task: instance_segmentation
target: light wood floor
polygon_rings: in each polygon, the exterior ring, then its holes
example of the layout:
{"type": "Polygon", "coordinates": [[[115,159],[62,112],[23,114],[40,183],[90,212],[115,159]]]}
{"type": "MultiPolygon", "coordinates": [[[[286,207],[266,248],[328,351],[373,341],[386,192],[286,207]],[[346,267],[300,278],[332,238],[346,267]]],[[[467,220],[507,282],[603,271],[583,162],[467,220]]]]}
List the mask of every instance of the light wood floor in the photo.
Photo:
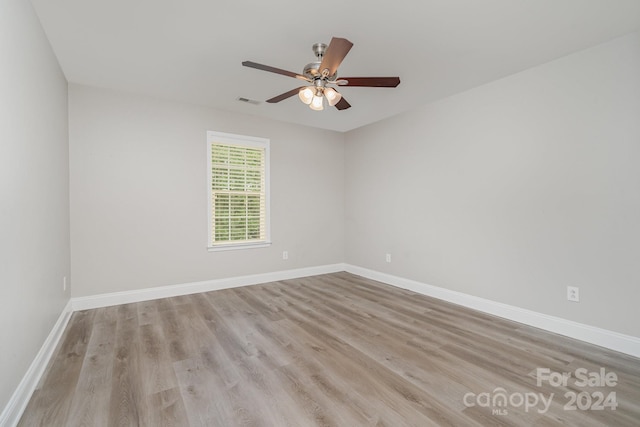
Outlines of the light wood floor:
{"type": "Polygon", "coordinates": [[[57,352],[21,420],[23,426],[371,426],[576,425],[640,426],[640,360],[389,286],[346,273],[339,273],[73,313],[57,352]],[[601,367],[618,375],[616,387],[578,387],[571,381],[564,387],[536,383],[536,368],[547,368],[553,372],[598,371],[601,367]],[[616,410],[565,410],[565,393],[616,392],[616,410]],[[519,398],[536,394],[552,401],[547,413],[541,404],[526,411],[519,398]],[[506,406],[469,406],[499,393],[501,387],[510,400],[506,406]]]}

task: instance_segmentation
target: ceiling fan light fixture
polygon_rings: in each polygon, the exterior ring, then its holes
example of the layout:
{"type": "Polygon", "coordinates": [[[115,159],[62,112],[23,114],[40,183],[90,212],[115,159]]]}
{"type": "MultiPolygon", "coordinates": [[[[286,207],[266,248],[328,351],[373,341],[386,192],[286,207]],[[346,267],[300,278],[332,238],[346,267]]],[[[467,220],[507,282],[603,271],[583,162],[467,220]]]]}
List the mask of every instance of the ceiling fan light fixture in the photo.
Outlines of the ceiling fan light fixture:
{"type": "Polygon", "coordinates": [[[323,103],[323,99],[322,92],[318,94],[313,96],[313,98],[309,106],[312,110],[318,111],[322,111],[324,108],[323,103]]]}
{"type": "Polygon", "coordinates": [[[308,105],[312,102],[314,96],[314,92],[313,87],[305,87],[299,90],[299,97],[302,102],[308,105]]]}
{"type": "Polygon", "coordinates": [[[329,105],[331,106],[335,106],[335,104],[339,102],[342,97],[342,95],[332,88],[327,88],[324,90],[324,94],[327,99],[329,105]]]}

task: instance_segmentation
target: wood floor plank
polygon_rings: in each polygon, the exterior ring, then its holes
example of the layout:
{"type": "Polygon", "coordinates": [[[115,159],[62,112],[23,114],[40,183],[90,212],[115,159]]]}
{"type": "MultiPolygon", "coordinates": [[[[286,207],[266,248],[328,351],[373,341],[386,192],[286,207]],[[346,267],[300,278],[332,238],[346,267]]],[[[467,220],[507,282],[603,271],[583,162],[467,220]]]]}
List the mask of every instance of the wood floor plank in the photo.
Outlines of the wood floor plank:
{"type": "MultiPolygon", "coordinates": [[[[282,346],[282,340],[273,328],[271,319],[275,321],[283,319],[283,316],[272,316],[271,306],[265,312],[265,306],[258,304],[249,304],[257,299],[246,300],[246,295],[236,292],[227,296],[231,304],[244,314],[243,329],[251,331],[251,337],[258,351],[255,361],[248,360],[254,364],[251,377],[261,379],[256,384],[260,390],[262,396],[267,396],[268,402],[280,416],[289,412],[291,407],[301,406],[307,409],[307,415],[313,417],[317,422],[327,425],[365,425],[369,422],[365,415],[344,404],[345,393],[341,399],[332,392],[336,390],[327,379],[322,380],[320,368],[312,373],[301,371],[295,361],[294,355],[300,353],[292,348],[290,340],[286,346],[282,346]],[[330,415],[325,413],[321,408],[332,408],[330,415]],[[284,388],[286,396],[280,391],[284,388]],[[287,395],[293,400],[289,403],[287,395]],[[294,401],[299,402],[297,406],[294,401]]],[[[299,419],[285,419],[274,425],[299,425],[306,418],[298,417],[299,419]]]]}
{"type": "Polygon", "coordinates": [[[343,272],[91,310],[74,313],[46,371],[19,424],[23,426],[81,426],[321,426],[636,426],[640,425],[640,359],[458,306],[343,272]],[[577,386],[574,381],[562,385],[536,384],[539,367],[556,373],[605,370],[618,376],[616,386],[577,386]],[[566,410],[567,394],[587,393],[589,398],[600,392],[616,392],[617,410],[566,410]],[[513,404],[505,406],[480,405],[482,395],[491,400],[497,392],[516,396],[544,396],[550,403],[544,411],[513,404]]]}
{"type": "Polygon", "coordinates": [[[171,364],[172,361],[169,355],[169,348],[164,344],[166,343],[162,329],[160,325],[150,324],[144,324],[139,327],[139,339],[140,349],[139,356],[140,360],[139,364],[140,376],[146,380],[143,383],[144,394],[147,396],[169,389],[175,388],[177,384],[171,364]]]}
{"type": "MultiPolygon", "coordinates": [[[[267,425],[300,425],[301,420],[297,414],[287,409],[293,406],[293,401],[284,393],[281,382],[276,378],[273,370],[281,366],[284,362],[276,358],[276,347],[255,325],[254,321],[256,316],[254,309],[233,293],[227,292],[221,292],[214,295],[208,294],[212,304],[221,317],[218,321],[217,337],[222,335],[230,339],[222,341],[222,347],[228,357],[233,359],[239,379],[238,386],[239,391],[243,390],[246,399],[250,399],[246,403],[261,421],[267,425]],[[236,352],[234,346],[229,346],[230,342],[238,342],[247,350],[242,353],[236,352]]],[[[264,322],[270,322],[267,318],[263,318],[264,322]]]]}
{"type": "Polygon", "coordinates": [[[191,332],[183,335],[183,345],[190,358],[174,362],[173,366],[177,376],[181,394],[187,413],[189,424],[193,426],[223,425],[224,420],[234,419],[234,412],[232,408],[224,398],[229,395],[228,390],[237,384],[239,380],[237,369],[230,361],[222,350],[217,338],[211,331],[205,317],[211,320],[212,316],[209,306],[204,297],[194,298],[188,303],[182,303],[178,311],[182,330],[191,332]]]}
{"type": "Polygon", "coordinates": [[[139,348],[138,343],[138,319],[136,307],[132,304],[118,306],[118,316],[116,328],[116,340],[114,352],[111,384],[110,407],[108,414],[108,423],[113,426],[132,427],[142,425],[145,411],[142,386],[138,365],[139,348]]]}
{"type": "Polygon", "coordinates": [[[108,426],[108,417],[94,418],[94,413],[108,413],[110,408],[111,384],[113,373],[113,358],[115,346],[116,328],[115,318],[104,315],[111,311],[109,307],[98,310],[96,317],[97,321],[94,326],[83,364],[75,390],[68,418],[69,423],[76,426],[108,426]]]}
{"type": "Polygon", "coordinates": [[[227,388],[220,385],[220,379],[206,367],[206,362],[201,358],[196,357],[173,363],[178,380],[180,393],[185,407],[189,426],[222,425],[225,419],[233,419],[233,412],[227,402],[220,397],[227,393],[227,388]]]}
{"type": "Polygon", "coordinates": [[[66,425],[72,400],[75,395],[75,390],[93,329],[93,321],[97,311],[91,311],[81,311],[73,314],[59,345],[35,394],[30,401],[19,423],[20,426],[62,426],[66,425]]]}
{"type": "MultiPolygon", "coordinates": [[[[361,375],[363,377],[371,377],[388,381],[383,388],[393,390],[416,407],[416,409],[435,418],[439,418],[438,414],[430,407],[436,404],[432,401],[429,406],[417,398],[420,393],[411,383],[402,380],[396,376],[390,375],[387,369],[372,358],[359,351],[342,339],[336,332],[336,328],[325,328],[319,318],[314,318],[315,313],[302,310],[299,317],[293,313],[288,313],[289,317],[300,327],[319,340],[315,347],[330,351],[331,360],[324,359],[322,363],[329,363],[338,360],[345,364],[350,365],[357,362],[350,368],[357,371],[365,368],[361,375]]],[[[292,290],[288,292],[296,292],[292,290]]]]}
{"type": "MultiPolygon", "coordinates": [[[[291,363],[284,365],[279,371],[288,384],[287,390],[295,398],[317,403],[305,409],[315,408],[319,405],[331,408],[337,417],[335,421],[342,425],[399,425],[404,421],[400,418],[395,420],[391,416],[392,421],[384,422],[378,414],[371,410],[371,401],[360,396],[340,377],[326,375],[326,370],[313,354],[319,348],[313,344],[309,344],[298,334],[290,334],[278,324],[273,325],[252,316],[255,328],[271,339],[274,345],[286,350],[287,358],[291,363]],[[304,392],[301,397],[296,391],[300,387],[304,387],[304,392]]],[[[318,422],[330,423],[331,420],[318,411],[310,413],[318,422]]],[[[253,292],[259,297],[263,292],[273,295],[270,289],[262,289],[256,287],[253,292]]]]}
{"type": "MultiPolygon", "coordinates": [[[[477,378],[458,375],[450,369],[445,368],[451,366],[451,354],[446,358],[440,358],[435,351],[442,352],[439,347],[434,349],[431,357],[427,359],[424,347],[412,346],[409,341],[414,335],[403,328],[395,329],[388,328],[386,322],[379,319],[372,315],[363,317],[364,322],[360,326],[348,319],[357,316],[350,312],[348,307],[333,304],[326,301],[323,308],[329,314],[324,321],[335,331],[339,331],[340,336],[352,346],[360,349],[411,382],[422,382],[421,387],[429,385],[436,388],[436,384],[443,386],[436,395],[441,397],[448,392],[457,396],[457,405],[463,405],[459,398],[461,390],[479,390],[486,385],[487,378],[477,378]],[[367,334],[367,328],[375,332],[374,336],[367,334]],[[437,363],[445,367],[443,371],[437,363]],[[401,357],[393,356],[401,353],[401,357]]],[[[459,367],[462,361],[458,360],[459,367]]]]}

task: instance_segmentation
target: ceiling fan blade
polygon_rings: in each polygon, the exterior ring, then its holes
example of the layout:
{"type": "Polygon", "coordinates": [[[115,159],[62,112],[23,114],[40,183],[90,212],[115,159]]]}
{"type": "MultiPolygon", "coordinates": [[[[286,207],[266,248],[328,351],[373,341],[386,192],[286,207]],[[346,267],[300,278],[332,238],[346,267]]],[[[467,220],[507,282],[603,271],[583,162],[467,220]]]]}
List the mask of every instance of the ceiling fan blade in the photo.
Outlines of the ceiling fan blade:
{"type": "Polygon", "coordinates": [[[296,73],[274,67],[269,66],[257,63],[250,61],[246,61],[242,62],[243,67],[244,66],[274,73],[284,75],[289,77],[298,78],[306,81],[310,81],[307,78],[296,73]]]}
{"type": "Polygon", "coordinates": [[[400,83],[399,77],[340,77],[340,80],[345,80],[348,82],[345,84],[340,84],[340,86],[349,86],[372,87],[397,87],[400,83]]]}
{"type": "Polygon", "coordinates": [[[351,106],[346,100],[343,96],[335,105],[335,109],[336,108],[339,110],[344,110],[350,108],[351,106]]]}
{"type": "Polygon", "coordinates": [[[324,54],[319,70],[322,73],[325,69],[328,70],[327,76],[333,76],[344,58],[353,46],[353,43],[346,39],[333,37],[324,54]]]}
{"type": "Polygon", "coordinates": [[[304,86],[289,90],[291,91],[289,91],[272,98],[271,98],[265,101],[268,103],[277,103],[290,97],[297,94],[304,86]]]}

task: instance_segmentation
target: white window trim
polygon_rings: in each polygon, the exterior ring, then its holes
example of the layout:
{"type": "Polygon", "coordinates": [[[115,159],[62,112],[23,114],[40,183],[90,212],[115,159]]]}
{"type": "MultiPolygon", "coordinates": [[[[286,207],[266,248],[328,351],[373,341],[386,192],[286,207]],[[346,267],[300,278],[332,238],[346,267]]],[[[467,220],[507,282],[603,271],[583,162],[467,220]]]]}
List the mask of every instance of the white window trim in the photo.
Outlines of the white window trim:
{"type": "Polygon", "coordinates": [[[209,252],[249,249],[269,247],[271,245],[270,218],[270,140],[265,138],[239,135],[213,131],[207,131],[207,142],[206,146],[207,150],[207,202],[208,230],[207,247],[209,252]],[[212,238],[212,216],[211,183],[212,179],[211,156],[211,143],[218,142],[222,143],[260,148],[265,148],[265,231],[266,237],[264,241],[254,242],[228,243],[213,245],[212,238]]]}

